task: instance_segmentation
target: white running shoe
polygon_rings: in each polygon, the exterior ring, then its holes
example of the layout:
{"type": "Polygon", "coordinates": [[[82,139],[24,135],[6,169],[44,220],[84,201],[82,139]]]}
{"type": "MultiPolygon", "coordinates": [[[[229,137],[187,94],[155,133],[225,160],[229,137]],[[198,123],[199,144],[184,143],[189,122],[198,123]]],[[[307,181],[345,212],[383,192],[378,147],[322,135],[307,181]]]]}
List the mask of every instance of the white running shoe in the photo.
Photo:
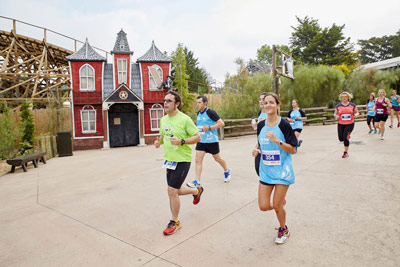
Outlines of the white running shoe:
{"type": "Polygon", "coordinates": [[[200,186],[200,182],[199,182],[196,180],[195,179],[192,183],[188,182],[187,181],[186,185],[191,188],[197,188],[195,187],[200,186]]]}
{"type": "Polygon", "coordinates": [[[381,135],[380,140],[384,140],[384,136],[382,136],[381,135]]]}
{"type": "Polygon", "coordinates": [[[224,178],[225,176],[224,182],[227,183],[231,180],[231,170],[229,167],[227,172],[224,172],[224,178]]]}
{"type": "Polygon", "coordinates": [[[280,228],[278,230],[278,234],[275,240],[275,243],[279,245],[283,244],[287,242],[290,236],[290,232],[287,226],[286,225],[284,229],[280,228]]]}

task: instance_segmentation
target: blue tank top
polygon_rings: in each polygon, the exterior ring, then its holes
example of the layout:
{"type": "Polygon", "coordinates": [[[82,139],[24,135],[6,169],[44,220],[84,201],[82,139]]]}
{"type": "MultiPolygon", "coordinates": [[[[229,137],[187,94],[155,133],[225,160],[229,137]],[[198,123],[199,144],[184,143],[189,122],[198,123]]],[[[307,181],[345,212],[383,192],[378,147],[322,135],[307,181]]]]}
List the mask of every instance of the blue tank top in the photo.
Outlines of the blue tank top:
{"type": "Polygon", "coordinates": [[[280,118],[280,119],[276,126],[272,128],[268,127],[265,121],[261,122],[258,127],[258,141],[260,145],[261,154],[259,172],[261,181],[270,184],[280,184],[289,185],[294,183],[295,179],[294,170],[293,170],[291,154],[282,150],[280,146],[266,138],[266,131],[272,131],[275,136],[279,139],[294,146],[297,144],[297,140],[288,122],[280,118]]]}
{"type": "Polygon", "coordinates": [[[395,106],[400,106],[399,100],[397,94],[396,97],[391,96],[392,101],[392,105],[395,106]]]}
{"type": "Polygon", "coordinates": [[[373,110],[375,103],[375,99],[374,101],[370,101],[370,99],[367,105],[368,111],[367,115],[370,116],[375,116],[375,112],[376,114],[375,110],[373,110]]]}
{"type": "Polygon", "coordinates": [[[289,115],[292,120],[295,120],[292,122],[290,122],[292,129],[303,129],[303,121],[299,119],[295,119],[298,117],[303,117],[301,111],[300,113],[300,109],[296,110],[290,110],[289,115]]]}
{"type": "Polygon", "coordinates": [[[258,124],[260,122],[260,118],[262,118],[266,120],[267,120],[268,116],[268,114],[266,113],[262,113],[262,111],[258,117],[258,124]]]}
{"type": "MultiPolygon", "coordinates": [[[[198,112],[197,117],[197,127],[198,127],[201,138],[201,143],[215,143],[219,141],[217,131],[217,129],[210,130],[205,132],[203,130],[203,126],[206,125],[211,126],[217,124],[215,123],[217,122],[210,118],[208,114],[206,113],[212,112],[217,113],[207,108],[202,112],[198,112]]],[[[218,120],[219,118],[217,114],[218,120]]]]}

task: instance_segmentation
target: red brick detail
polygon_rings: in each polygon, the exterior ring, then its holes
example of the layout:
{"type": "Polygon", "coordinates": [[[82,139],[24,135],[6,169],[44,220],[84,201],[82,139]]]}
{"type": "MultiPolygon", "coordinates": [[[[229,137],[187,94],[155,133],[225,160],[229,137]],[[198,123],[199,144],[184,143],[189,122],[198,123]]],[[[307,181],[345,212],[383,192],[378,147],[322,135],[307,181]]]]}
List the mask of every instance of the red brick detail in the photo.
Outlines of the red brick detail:
{"type": "Polygon", "coordinates": [[[85,137],[98,136],[102,136],[104,135],[103,126],[103,115],[102,106],[100,105],[92,105],[93,107],[96,111],[96,133],[84,134],[82,132],[81,116],[81,112],[80,112],[84,106],[85,105],[75,105],[74,103],[74,119],[75,133],[75,137],[85,137]]]}
{"type": "Polygon", "coordinates": [[[130,81],[131,68],[130,55],[128,54],[114,54],[114,72],[115,76],[114,78],[115,84],[115,88],[117,88],[122,84],[118,83],[118,68],[117,59],[127,59],[127,85],[130,89],[130,81]]]}
{"type": "Polygon", "coordinates": [[[156,140],[157,137],[160,137],[158,136],[145,136],[145,144],[148,145],[153,145],[155,140],[156,140]]]}
{"type": "Polygon", "coordinates": [[[99,139],[74,139],[73,142],[73,149],[76,150],[86,150],[95,149],[99,149],[103,148],[103,139],[101,138],[99,139]]]}

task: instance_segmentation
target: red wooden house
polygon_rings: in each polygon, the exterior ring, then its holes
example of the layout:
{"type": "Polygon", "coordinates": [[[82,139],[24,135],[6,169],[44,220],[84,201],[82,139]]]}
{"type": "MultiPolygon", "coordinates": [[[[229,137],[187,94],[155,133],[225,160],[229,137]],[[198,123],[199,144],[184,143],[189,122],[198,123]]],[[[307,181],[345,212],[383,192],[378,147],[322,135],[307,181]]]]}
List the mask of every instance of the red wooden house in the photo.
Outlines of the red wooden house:
{"type": "Polygon", "coordinates": [[[72,85],[72,106],[74,150],[140,145],[152,143],[158,134],[160,118],[164,115],[163,102],[165,91],[158,88],[170,73],[172,59],[163,54],[155,45],[153,41],[149,50],[142,56],[133,61],[133,52],[129,47],[125,32],[121,30],[118,34],[113,50],[111,51],[112,59],[111,63],[107,63],[106,59],[98,54],[89,44],[87,40],[81,49],[67,57],[70,66],[72,85]]]}

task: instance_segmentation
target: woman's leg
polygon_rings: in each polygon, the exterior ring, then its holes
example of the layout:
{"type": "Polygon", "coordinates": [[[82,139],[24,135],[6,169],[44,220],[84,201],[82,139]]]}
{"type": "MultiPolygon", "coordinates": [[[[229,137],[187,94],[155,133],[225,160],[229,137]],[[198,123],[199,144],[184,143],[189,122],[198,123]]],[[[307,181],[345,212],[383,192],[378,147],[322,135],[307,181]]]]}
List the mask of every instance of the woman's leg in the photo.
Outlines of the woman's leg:
{"type": "Polygon", "coordinates": [[[286,222],[286,212],[283,205],[286,194],[290,186],[286,185],[282,185],[278,184],[276,186],[275,184],[275,189],[273,199],[273,207],[275,211],[281,228],[285,228],[286,222]]]}
{"type": "Polygon", "coordinates": [[[388,127],[392,128],[393,126],[393,120],[394,114],[394,110],[392,107],[390,117],[390,126],[388,127]]]}
{"type": "Polygon", "coordinates": [[[258,201],[259,207],[261,211],[265,211],[272,210],[273,208],[273,206],[271,204],[271,199],[270,201],[272,191],[274,187],[273,185],[266,185],[259,183],[258,196],[258,201]]]}

